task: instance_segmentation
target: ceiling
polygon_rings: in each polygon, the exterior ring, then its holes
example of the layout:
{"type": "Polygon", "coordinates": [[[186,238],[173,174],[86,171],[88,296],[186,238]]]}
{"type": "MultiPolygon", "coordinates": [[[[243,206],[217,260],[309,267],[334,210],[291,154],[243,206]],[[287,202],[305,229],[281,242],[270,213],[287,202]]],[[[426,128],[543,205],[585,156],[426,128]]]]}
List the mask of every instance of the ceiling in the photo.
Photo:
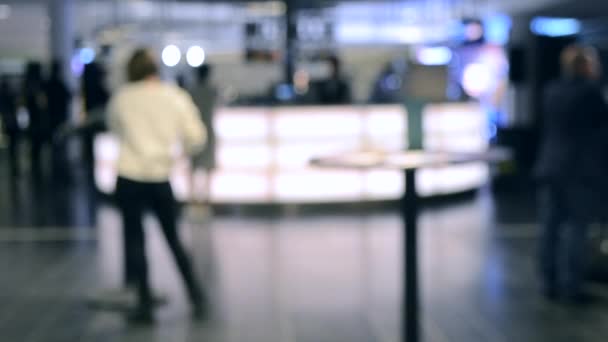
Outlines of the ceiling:
{"type": "MultiPolygon", "coordinates": [[[[244,20],[243,17],[237,17],[222,9],[246,4],[250,8],[252,3],[270,3],[267,1],[237,0],[65,0],[78,4],[77,27],[79,31],[90,32],[120,23],[135,21],[147,30],[162,30],[164,25],[170,26],[174,31],[197,30],[199,36],[208,36],[210,40],[220,38],[227,40],[231,31],[226,22],[244,20]],[[127,11],[122,9],[134,4],[144,6],[152,4],[146,11],[139,10],[127,11]],[[120,11],[112,10],[112,4],[119,4],[120,11]],[[186,9],[176,10],[179,4],[186,5],[186,9]],[[202,8],[196,4],[209,5],[202,8]]],[[[11,8],[11,17],[7,20],[0,20],[0,57],[9,55],[20,56],[42,56],[48,49],[48,36],[49,22],[45,5],[54,0],[0,0],[0,5],[9,4],[11,8]]],[[[482,4],[493,10],[511,14],[515,16],[546,15],[579,16],[583,17],[608,15],[608,1],[602,0],[484,0],[436,0],[437,3],[452,4],[470,10],[485,8],[482,4]]],[[[329,0],[286,0],[290,2],[308,7],[323,6],[339,3],[360,3],[376,4],[382,2],[375,0],[351,0],[347,1],[329,0]]],[[[386,0],[385,3],[406,4],[417,2],[432,3],[435,0],[386,0]]],[[[362,16],[369,15],[364,11],[362,16]]]]}
{"type": "Polygon", "coordinates": [[[570,0],[566,1],[558,1],[535,11],[540,14],[565,17],[590,18],[596,17],[595,18],[608,16],[608,1],[602,0],[570,0]]]}
{"type": "MultiPolygon", "coordinates": [[[[511,14],[536,13],[552,13],[573,16],[580,16],[587,17],[608,14],[608,1],[594,0],[458,0],[451,2],[478,4],[489,3],[494,7],[511,14]]],[[[287,3],[303,7],[324,7],[343,2],[375,2],[372,0],[285,0],[287,3]]],[[[241,4],[267,2],[277,0],[151,0],[149,1],[160,3],[171,3],[176,2],[216,4],[221,3],[241,4]]],[[[66,0],[81,3],[133,3],[145,1],[146,0],[66,0]]],[[[29,3],[46,4],[52,0],[0,0],[0,4],[25,4],[29,3]]]]}

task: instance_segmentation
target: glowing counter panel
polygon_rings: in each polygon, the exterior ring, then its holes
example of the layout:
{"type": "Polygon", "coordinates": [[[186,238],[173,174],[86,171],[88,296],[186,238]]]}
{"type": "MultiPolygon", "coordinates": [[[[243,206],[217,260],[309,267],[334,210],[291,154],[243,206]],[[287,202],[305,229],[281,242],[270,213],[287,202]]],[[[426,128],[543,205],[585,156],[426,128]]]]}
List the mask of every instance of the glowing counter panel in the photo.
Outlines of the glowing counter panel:
{"type": "MultiPolygon", "coordinates": [[[[406,147],[407,137],[406,111],[401,105],[383,106],[280,107],[241,107],[218,109],[214,119],[217,136],[217,169],[210,179],[210,199],[216,203],[311,203],[377,201],[398,199],[404,191],[404,181],[401,172],[390,170],[361,171],[355,170],[324,170],[309,166],[309,161],[314,157],[337,154],[356,150],[393,151],[406,147]]],[[[429,105],[424,114],[425,149],[445,151],[475,152],[484,151],[488,146],[485,132],[486,122],[482,109],[474,103],[429,105]]],[[[421,196],[434,196],[475,189],[487,182],[489,174],[487,165],[482,162],[461,165],[419,170],[418,189],[421,196]]],[[[115,138],[108,134],[101,134],[95,140],[96,166],[96,182],[99,189],[107,194],[114,191],[116,176],[116,164],[119,148],[115,138]]],[[[200,195],[204,190],[197,180],[192,186],[188,159],[179,158],[171,179],[177,197],[181,200],[200,195]]],[[[202,179],[207,175],[197,174],[195,179],[202,179]]]]}

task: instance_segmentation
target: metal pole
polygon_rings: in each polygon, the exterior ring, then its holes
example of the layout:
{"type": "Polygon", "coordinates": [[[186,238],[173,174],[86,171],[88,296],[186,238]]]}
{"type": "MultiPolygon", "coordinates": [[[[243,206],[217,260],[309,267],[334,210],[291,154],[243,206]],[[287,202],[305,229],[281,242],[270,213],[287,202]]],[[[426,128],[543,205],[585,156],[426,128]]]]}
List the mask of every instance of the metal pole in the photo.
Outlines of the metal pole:
{"type": "Polygon", "coordinates": [[[404,230],[404,260],[403,265],[404,269],[403,273],[405,277],[404,281],[402,313],[402,342],[418,342],[420,338],[419,305],[418,272],[417,227],[418,205],[418,199],[415,182],[416,176],[416,169],[405,170],[406,189],[401,208],[402,214],[405,225],[404,230]]]}
{"type": "Polygon", "coordinates": [[[50,58],[61,61],[64,79],[69,86],[73,88],[75,81],[71,71],[71,60],[74,48],[75,36],[75,29],[74,25],[75,11],[73,0],[53,0],[49,2],[48,11],[50,19],[50,58]]]}
{"type": "Polygon", "coordinates": [[[297,30],[296,32],[296,19],[295,15],[296,11],[296,5],[294,1],[285,1],[286,10],[285,11],[286,36],[284,62],[284,78],[286,83],[293,84],[293,78],[295,70],[297,30]]]}

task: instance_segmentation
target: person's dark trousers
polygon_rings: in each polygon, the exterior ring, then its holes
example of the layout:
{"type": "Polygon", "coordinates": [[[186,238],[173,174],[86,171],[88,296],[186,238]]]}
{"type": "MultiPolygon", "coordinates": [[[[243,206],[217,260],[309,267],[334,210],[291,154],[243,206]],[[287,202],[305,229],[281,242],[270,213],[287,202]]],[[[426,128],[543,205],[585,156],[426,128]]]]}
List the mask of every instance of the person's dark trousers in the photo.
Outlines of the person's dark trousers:
{"type": "MultiPolygon", "coordinates": [[[[129,232],[126,228],[124,225],[122,230],[123,236],[123,276],[124,284],[126,288],[137,288],[137,272],[136,257],[133,252],[133,249],[129,247],[128,241],[130,236],[129,237],[129,232]]],[[[179,217],[179,206],[177,212],[179,217]]]]}
{"type": "Polygon", "coordinates": [[[9,164],[11,175],[13,178],[19,175],[20,171],[20,166],[19,161],[20,159],[18,153],[20,137],[18,132],[9,132],[7,134],[8,142],[9,164]]]}
{"type": "Polygon", "coordinates": [[[176,225],[177,219],[177,207],[170,184],[166,182],[156,183],[139,182],[119,177],[117,184],[116,194],[117,202],[122,214],[125,243],[125,249],[129,256],[125,255],[126,266],[131,268],[126,275],[135,277],[139,298],[139,310],[151,310],[152,300],[148,274],[148,266],[146,257],[144,229],[142,225],[142,217],[145,210],[150,209],[158,218],[169,247],[174,257],[187,289],[191,302],[196,307],[203,301],[202,290],[194,273],[190,259],[179,239],[176,225]]]}
{"type": "Polygon", "coordinates": [[[122,228],[123,236],[123,277],[126,288],[136,288],[137,284],[137,270],[136,259],[133,252],[133,249],[129,247],[128,239],[129,241],[130,234],[128,230],[124,224],[124,217],[123,220],[123,230],[122,228]]]}
{"type": "Polygon", "coordinates": [[[86,180],[92,188],[94,188],[95,180],[95,169],[94,140],[94,133],[89,130],[90,129],[86,129],[81,132],[81,144],[82,142],[81,151],[82,164],[84,167],[86,180]]]}
{"type": "Polygon", "coordinates": [[[570,299],[578,299],[582,295],[581,291],[584,280],[585,266],[585,254],[588,224],[585,218],[576,207],[576,201],[565,188],[559,185],[548,184],[542,187],[539,195],[542,224],[540,242],[540,261],[544,290],[547,295],[552,296],[562,295],[570,299]]]}
{"type": "Polygon", "coordinates": [[[64,184],[68,183],[70,179],[70,172],[68,154],[67,141],[54,141],[52,144],[52,172],[53,180],[58,182],[64,184]]]}
{"type": "Polygon", "coordinates": [[[44,138],[39,135],[33,135],[30,140],[31,146],[31,166],[32,174],[35,178],[39,178],[42,174],[42,168],[41,161],[42,151],[44,144],[44,138]]]}

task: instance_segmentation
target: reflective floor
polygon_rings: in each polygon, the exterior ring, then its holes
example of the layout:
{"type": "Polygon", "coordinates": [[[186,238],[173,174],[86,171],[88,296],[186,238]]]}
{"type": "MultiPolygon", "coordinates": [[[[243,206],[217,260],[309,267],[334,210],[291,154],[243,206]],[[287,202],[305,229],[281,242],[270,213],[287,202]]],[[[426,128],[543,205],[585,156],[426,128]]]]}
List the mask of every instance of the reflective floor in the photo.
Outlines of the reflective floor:
{"type": "MultiPolygon", "coordinates": [[[[169,296],[171,302],[157,312],[158,323],[152,328],[130,327],[120,313],[91,310],[85,302],[89,296],[120,285],[121,263],[119,215],[112,206],[102,201],[95,206],[85,185],[33,187],[27,176],[11,187],[6,176],[0,179],[4,190],[0,194],[0,334],[2,341],[104,341],[315,342],[390,342],[399,340],[399,315],[402,243],[400,217],[390,209],[365,212],[339,211],[334,214],[294,213],[266,217],[239,214],[210,217],[186,210],[182,224],[183,237],[195,256],[198,271],[213,299],[213,316],[208,322],[192,323],[181,286],[154,217],[146,218],[153,283],[157,291],[169,296]]],[[[526,193],[496,196],[483,189],[477,195],[427,206],[421,215],[420,239],[424,341],[604,341],[608,333],[608,303],[599,302],[584,308],[575,308],[547,302],[538,294],[534,255],[535,235],[533,200],[526,193]]],[[[592,289],[600,294],[607,292],[601,285],[592,289]]]]}

